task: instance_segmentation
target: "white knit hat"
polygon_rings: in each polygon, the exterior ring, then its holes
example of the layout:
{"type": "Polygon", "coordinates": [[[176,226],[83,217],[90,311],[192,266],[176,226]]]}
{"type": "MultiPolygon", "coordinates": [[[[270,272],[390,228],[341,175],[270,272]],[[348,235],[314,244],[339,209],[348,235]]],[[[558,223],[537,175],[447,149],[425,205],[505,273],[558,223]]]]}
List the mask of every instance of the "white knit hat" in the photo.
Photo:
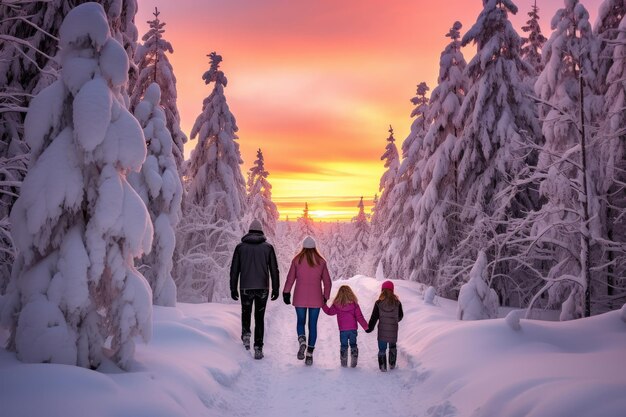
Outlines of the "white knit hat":
{"type": "Polygon", "coordinates": [[[263,230],[261,222],[258,220],[256,219],[252,221],[249,228],[250,231],[254,230],[255,231],[260,231],[262,232],[263,230]]]}
{"type": "Polygon", "coordinates": [[[314,239],[310,236],[308,236],[304,239],[303,244],[303,248],[308,248],[308,249],[317,247],[316,246],[316,243],[314,239]]]}

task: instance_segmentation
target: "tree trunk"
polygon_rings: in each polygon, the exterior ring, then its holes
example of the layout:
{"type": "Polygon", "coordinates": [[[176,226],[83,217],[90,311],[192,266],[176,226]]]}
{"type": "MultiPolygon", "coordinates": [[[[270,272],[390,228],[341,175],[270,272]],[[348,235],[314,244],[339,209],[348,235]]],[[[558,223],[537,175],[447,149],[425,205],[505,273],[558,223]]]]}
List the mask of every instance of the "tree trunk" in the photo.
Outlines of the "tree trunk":
{"type": "Polygon", "coordinates": [[[590,261],[590,236],[589,227],[588,190],[588,180],[586,154],[586,148],[585,127],[584,118],[585,118],[584,107],[582,68],[579,74],[580,113],[581,154],[582,164],[582,174],[581,172],[583,193],[582,197],[583,219],[583,224],[581,228],[581,270],[585,284],[585,311],[584,316],[588,318],[591,314],[590,288],[591,286],[590,261]]]}

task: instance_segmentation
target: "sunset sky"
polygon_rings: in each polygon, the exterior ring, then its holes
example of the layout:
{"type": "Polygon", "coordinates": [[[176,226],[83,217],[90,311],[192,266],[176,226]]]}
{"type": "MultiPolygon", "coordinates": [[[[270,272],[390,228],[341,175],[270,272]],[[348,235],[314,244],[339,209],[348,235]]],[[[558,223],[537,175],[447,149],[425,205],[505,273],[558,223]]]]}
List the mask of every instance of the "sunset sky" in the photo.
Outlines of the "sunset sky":
{"type": "MultiPolygon", "coordinates": [[[[448,39],[444,36],[456,19],[463,23],[462,34],[473,25],[482,7],[482,0],[395,0],[391,1],[375,0],[227,0],[140,0],[136,22],[141,37],[146,31],[155,6],[159,7],[161,20],[167,23],[164,37],[173,44],[174,54],[169,57],[177,77],[178,101],[183,131],[188,134],[202,107],[202,100],[210,94],[213,86],[206,86],[200,76],[208,69],[208,53],[215,51],[224,56],[221,68],[229,79],[225,97],[238,123],[244,173],[251,167],[258,147],[263,150],[273,189],[273,199],[278,205],[283,220],[287,214],[292,220],[301,215],[305,200],[309,203],[310,211],[317,220],[348,219],[356,215],[358,198],[364,195],[368,209],[384,168],[380,157],[384,151],[389,125],[393,126],[399,149],[409,131],[413,97],[418,83],[425,80],[432,90],[436,85],[439,56],[448,39]]],[[[556,10],[564,5],[562,0],[538,0],[544,36],[550,37],[549,23],[556,10]]],[[[519,33],[534,0],[518,0],[519,13],[511,18],[519,33]]],[[[600,0],[583,0],[594,21],[600,0]]],[[[476,48],[470,46],[464,50],[466,61],[470,60],[476,48]]],[[[196,143],[191,140],[186,147],[187,157],[196,143]]]]}

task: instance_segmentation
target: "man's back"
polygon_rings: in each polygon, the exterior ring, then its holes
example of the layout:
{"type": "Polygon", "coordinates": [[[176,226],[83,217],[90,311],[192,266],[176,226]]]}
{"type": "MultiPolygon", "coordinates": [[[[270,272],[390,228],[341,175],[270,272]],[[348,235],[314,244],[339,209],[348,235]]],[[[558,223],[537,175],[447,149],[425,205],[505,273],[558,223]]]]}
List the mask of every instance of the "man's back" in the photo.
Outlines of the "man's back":
{"type": "Polygon", "coordinates": [[[242,289],[269,289],[270,273],[272,277],[272,289],[278,290],[279,285],[277,261],[273,246],[267,242],[263,232],[253,230],[244,236],[241,243],[236,247],[231,266],[231,288],[235,287],[238,280],[240,277],[240,283],[239,287],[242,289]]]}

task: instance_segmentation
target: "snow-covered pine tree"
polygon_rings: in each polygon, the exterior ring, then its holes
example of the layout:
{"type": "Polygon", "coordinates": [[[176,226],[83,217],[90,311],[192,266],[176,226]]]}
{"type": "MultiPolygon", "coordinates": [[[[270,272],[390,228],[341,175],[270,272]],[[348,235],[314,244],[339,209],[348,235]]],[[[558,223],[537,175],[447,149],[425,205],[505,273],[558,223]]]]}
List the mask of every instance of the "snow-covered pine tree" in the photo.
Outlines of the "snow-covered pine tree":
{"type": "Polygon", "coordinates": [[[279,217],[279,213],[275,204],[272,200],[271,192],[272,187],[267,178],[269,174],[264,165],[264,157],[260,148],[257,152],[257,157],[252,168],[248,171],[248,180],[247,184],[248,190],[248,208],[249,218],[259,220],[262,224],[265,235],[273,242],[276,234],[276,223],[279,217]]]}
{"type": "MultiPolygon", "coordinates": [[[[457,182],[457,161],[453,157],[452,151],[457,142],[461,131],[456,121],[464,98],[468,88],[468,80],[464,72],[466,63],[461,50],[460,36],[461,22],[455,22],[446,36],[450,38],[450,42],[441,53],[438,86],[434,89],[430,99],[429,118],[433,121],[423,140],[423,166],[421,174],[423,194],[415,206],[414,232],[411,236],[413,252],[411,256],[417,258],[417,280],[430,285],[434,284],[437,278],[440,264],[445,264],[447,251],[459,243],[458,206],[460,198],[457,182]]],[[[448,284],[442,278],[438,284],[445,288],[448,284]]]]}
{"type": "Polygon", "coordinates": [[[523,25],[521,30],[529,35],[522,38],[521,53],[522,60],[532,67],[534,71],[531,75],[533,78],[533,83],[537,76],[543,69],[541,51],[547,39],[542,33],[539,21],[539,9],[536,0],[528,13],[529,19],[524,27],[523,25]]]}
{"type": "Polygon", "coordinates": [[[172,278],[173,256],[176,243],[175,230],[181,217],[182,186],[173,154],[174,145],[166,123],[165,112],[159,104],[161,98],[159,85],[153,82],[145,91],[143,99],[135,108],[135,116],[142,126],[147,146],[148,153],[140,172],[129,174],[129,182],[140,196],[146,205],[154,226],[154,236],[151,252],[143,256],[137,263],[151,287],[153,294],[153,304],[163,306],[176,306],[176,287],[172,278]]]}
{"type": "MultiPolygon", "coordinates": [[[[23,135],[25,117],[31,98],[53,82],[58,78],[58,63],[54,56],[58,48],[59,29],[64,18],[71,9],[86,0],[60,0],[41,2],[16,0],[0,3],[0,95],[2,99],[0,106],[0,172],[4,178],[0,188],[0,248],[0,294],[2,294],[14,260],[15,250],[10,230],[9,213],[20,191],[20,185],[28,168],[29,150],[23,135]]],[[[136,39],[136,29],[134,25],[134,17],[136,10],[136,0],[105,0],[100,2],[104,8],[114,37],[125,35],[127,50],[132,53],[136,39]]]]}
{"type": "MultiPolygon", "coordinates": [[[[626,287],[626,256],[620,256],[620,248],[626,247],[626,228],[623,220],[626,210],[626,135],[624,128],[626,124],[626,86],[624,82],[626,76],[626,2],[607,0],[600,7],[600,22],[608,23],[596,25],[596,31],[599,37],[612,39],[616,44],[611,48],[612,42],[604,42],[600,56],[603,57],[610,52],[612,57],[606,77],[599,75],[599,80],[606,80],[604,99],[604,109],[599,140],[602,144],[598,157],[603,163],[599,164],[598,196],[606,196],[606,230],[607,240],[614,243],[609,246],[607,252],[606,284],[607,308],[612,309],[624,303],[624,297],[618,298],[619,290],[626,287]],[[615,31],[612,25],[620,16],[621,18],[615,31]],[[610,34],[619,33],[615,38],[610,34]],[[614,14],[612,18],[607,15],[614,14]],[[605,28],[599,31],[599,27],[605,28]]],[[[604,60],[600,60],[600,69],[604,64],[604,60]]]]}
{"type": "Polygon", "coordinates": [[[297,233],[296,231],[297,240],[301,243],[303,239],[307,236],[316,236],[316,230],[314,222],[309,213],[308,203],[306,201],[303,211],[303,215],[297,219],[297,233]]]}
{"type": "Polygon", "coordinates": [[[97,367],[103,359],[105,343],[109,344],[113,360],[124,368],[128,368],[134,352],[134,338],[140,335],[147,341],[151,335],[151,290],[144,277],[134,268],[133,259],[151,248],[152,226],[145,205],[126,180],[127,172],[140,169],[146,154],[144,138],[138,122],[126,109],[122,94],[128,75],[128,58],[122,46],[111,36],[105,12],[100,4],[88,3],[79,6],[68,13],[59,31],[61,78],[40,92],[31,102],[25,124],[25,137],[32,153],[31,166],[11,214],[14,236],[19,253],[2,307],[1,321],[12,329],[9,345],[22,361],[75,364],[85,367],[97,367]]]}
{"type": "Polygon", "coordinates": [[[609,70],[613,65],[614,61],[614,50],[622,43],[617,40],[621,37],[620,25],[626,12],[626,2],[623,0],[604,0],[598,10],[598,15],[594,29],[594,35],[598,38],[597,47],[598,47],[597,78],[599,84],[600,92],[605,93],[610,84],[607,78],[609,70]]]}
{"type": "Polygon", "coordinates": [[[338,222],[336,222],[330,229],[331,238],[327,250],[327,263],[331,279],[335,280],[351,278],[354,274],[354,266],[351,261],[351,255],[348,251],[348,246],[345,239],[345,227],[338,222]]]}
{"type": "Polygon", "coordinates": [[[211,68],[202,75],[206,84],[214,83],[213,91],[203,102],[202,112],[197,118],[191,132],[191,138],[199,138],[186,170],[190,181],[185,199],[183,219],[180,224],[177,239],[177,273],[175,277],[181,301],[203,301],[207,299],[215,301],[229,297],[228,282],[225,278],[233,250],[243,231],[241,222],[246,209],[245,181],[240,168],[242,161],[239,149],[236,120],[230,111],[224,94],[227,78],[219,68],[223,57],[213,52],[209,55],[211,68]]]}
{"type": "Polygon", "coordinates": [[[380,159],[384,162],[384,166],[386,170],[381,177],[379,184],[379,190],[381,194],[380,200],[375,195],[375,201],[372,209],[373,213],[371,219],[371,230],[369,248],[368,263],[370,266],[369,271],[373,274],[378,263],[382,261],[384,249],[389,246],[388,235],[382,232],[391,228],[391,222],[396,220],[388,216],[393,205],[397,204],[391,197],[398,175],[400,164],[398,151],[395,142],[392,125],[390,125],[385,151],[380,159]]]}
{"type": "Polygon", "coordinates": [[[537,247],[542,251],[542,257],[547,260],[547,278],[550,289],[551,302],[562,305],[561,319],[565,320],[589,315],[590,267],[591,236],[600,237],[602,228],[601,219],[596,215],[592,220],[589,214],[602,212],[600,202],[594,192],[589,173],[599,161],[590,153],[589,144],[593,143],[586,135],[591,132],[590,126],[597,117],[597,111],[602,107],[597,98],[598,83],[595,75],[597,66],[597,45],[592,33],[587,10],[576,0],[565,0],[565,7],[557,11],[552,21],[553,32],[543,49],[543,59],[545,66],[536,83],[535,90],[540,99],[547,104],[543,108],[544,116],[543,131],[545,142],[536,168],[544,173],[540,186],[540,192],[546,201],[539,211],[538,219],[534,222],[533,231],[537,247]]]}
{"type": "MultiPolygon", "coordinates": [[[[86,0],[57,0],[45,2],[15,1],[0,4],[0,48],[0,92],[12,92],[12,97],[17,100],[14,111],[0,112],[0,155],[5,155],[9,148],[24,146],[11,143],[16,140],[22,140],[24,117],[31,97],[56,80],[58,71],[58,63],[54,57],[58,48],[59,29],[64,18],[71,9],[86,0]]],[[[104,7],[109,24],[112,29],[112,36],[121,42],[131,60],[136,47],[137,31],[134,22],[137,6],[137,0],[102,0],[98,2],[104,7]]]]}
{"type": "MultiPolygon", "coordinates": [[[[520,54],[520,38],[509,21],[508,14],[517,12],[517,6],[510,0],[486,0],[476,22],[462,38],[463,47],[472,42],[477,46],[477,53],[467,66],[465,72],[469,80],[469,88],[455,122],[462,128],[462,132],[452,152],[452,158],[457,161],[457,181],[461,207],[459,219],[468,229],[459,233],[464,243],[455,248],[447,248],[443,258],[449,257],[442,273],[447,282],[454,283],[472,264],[477,255],[477,250],[484,250],[494,258],[495,266],[492,275],[505,278],[510,273],[511,265],[501,259],[510,259],[514,254],[496,253],[490,242],[506,230],[508,222],[512,219],[522,217],[526,211],[535,208],[536,203],[530,187],[518,189],[508,193],[501,192],[509,186],[511,179],[530,164],[534,163],[533,154],[527,154],[524,144],[529,137],[531,141],[541,141],[541,133],[530,86],[524,81],[529,68],[522,60],[520,54]],[[453,249],[455,254],[447,256],[453,249]]],[[[509,290],[507,279],[500,279],[493,285],[504,297],[509,290]]]]}
{"type": "Polygon", "coordinates": [[[383,260],[387,274],[398,278],[402,277],[408,279],[415,268],[415,260],[410,256],[411,251],[409,238],[410,234],[408,229],[413,223],[414,214],[413,210],[414,202],[421,196],[420,183],[423,139],[430,125],[430,121],[427,116],[429,111],[428,99],[426,95],[430,88],[422,81],[417,87],[416,96],[410,100],[416,106],[410,114],[414,119],[411,126],[411,131],[402,144],[402,160],[398,172],[398,176],[390,197],[393,202],[387,217],[394,220],[389,222],[383,233],[383,238],[388,244],[384,253],[383,260]]]}
{"type": "Polygon", "coordinates": [[[367,265],[366,259],[369,254],[368,247],[370,239],[370,224],[364,210],[363,196],[361,197],[357,206],[359,210],[358,214],[352,220],[351,245],[350,243],[349,254],[350,261],[353,266],[351,269],[357,274],[369,275],[373,275],[375,271],[369,271],[367,265]]]}
{"type": "MultiPolygon", "coordinates": [[[[370,210],[371,217],[373,218],[375,214],[377,206],[378,206],[379,200],[378,194],[376,193],[373,198],[372,204],[372,208],[370,210]]],[[[372,225],[373,224],[373,220],[372,221],[372,225]]],[[[397,153],[397,148],[396,151],[397,153]]]]}
{"type": "Polygon", "coordinates": [[[171,43],[163,38],[164,28],[166,24],[159,19],[160,13],[156,7],[154,13],[155,18],[149,22],[150,29],[142,38],[143,43],[138,46],[135,55],[135,62],[137,66],[137,77],[133,80],[134,84],[129,87],[131,103],[131,107],[133,111],[142,98],[151,83],[157,83],[161,90],[161,106],[165,112],[167,128],[170,132],[174,142],[173,153],[179,174],[181,169],[184,158],[184,145],[187,141],[187,137],[180,128],[180,117],[177,105],[177,97],[176,78],[167,54],[172,54],[174,51],[171,43]]]}

